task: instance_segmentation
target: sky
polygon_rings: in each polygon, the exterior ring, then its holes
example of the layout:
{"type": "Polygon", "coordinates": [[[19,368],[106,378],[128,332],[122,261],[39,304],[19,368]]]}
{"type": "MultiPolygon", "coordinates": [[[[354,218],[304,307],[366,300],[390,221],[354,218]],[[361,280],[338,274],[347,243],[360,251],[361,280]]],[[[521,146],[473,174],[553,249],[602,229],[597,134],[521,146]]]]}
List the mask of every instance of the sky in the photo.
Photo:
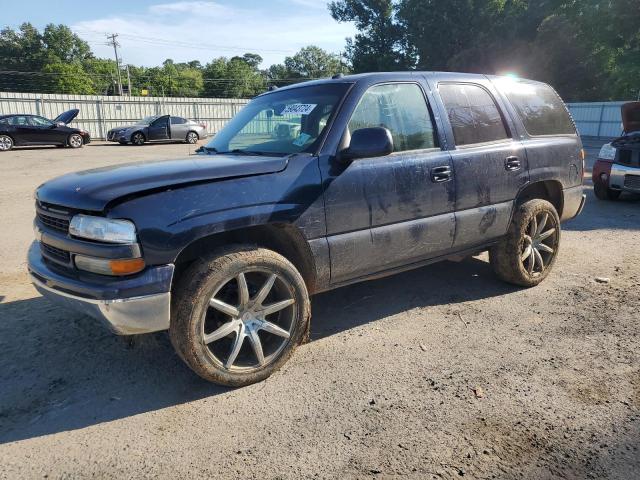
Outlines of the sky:
{"type": "Polygon", "coordinates": [[[118,33],[119,53],[124,63],[148,66],[160,65],[165,59],[170,58],[177,62],[200,60],[203,64],[219,56],[229,57],[249,52],[260,54],[264,60],[262,68],[282,62],[286,56],[291,56],[301,48],[312,44],[334,53],[340,52],[345,47],[345,39],[357,33],[353,24],[339,24],[331,18],[327,8],[327,1],[319,0],[155,0],[119,0],[78,2],[74,0],[29,0],[20,2],[12,2],[12,8],[3,10],[1,25],[15,28],[27,20],[40,29],[49,23],[61,23],[69,26],[89,44],[97,57],[113,58],[113,47],[106,45],[106,33],[118,33]]]}

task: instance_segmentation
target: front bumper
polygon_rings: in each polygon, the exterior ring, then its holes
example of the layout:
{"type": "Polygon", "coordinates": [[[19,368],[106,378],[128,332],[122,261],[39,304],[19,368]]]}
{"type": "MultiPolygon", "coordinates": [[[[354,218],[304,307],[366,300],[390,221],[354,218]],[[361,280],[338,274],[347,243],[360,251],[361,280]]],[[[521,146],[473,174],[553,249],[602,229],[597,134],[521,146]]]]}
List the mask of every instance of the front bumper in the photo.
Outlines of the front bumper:
{"type": "Polygon", "coordinates": [[[107,325],[113,332],[122,335],[142,334],[169,329],[171,296],[170,289],[173,272],[173,265],[166,265],[158,267],[149,267],[140,274],[131,277],[115,278],[104,278],[98,275],[78,273],[74,276],[51,264],[42,257],[39,242],[35,241],[31,246],[28,256],[28,270],[34,287],[45,297],[56,303],[96,318],[107,325]]]}
{"type": "Polygon", "coordinates": [[[627,166],[616,163],[611,165],[611,171],[609,179],[609,187],[616,190],[620,190],[635,193],[640,193],[640,168],[627,166]]]}

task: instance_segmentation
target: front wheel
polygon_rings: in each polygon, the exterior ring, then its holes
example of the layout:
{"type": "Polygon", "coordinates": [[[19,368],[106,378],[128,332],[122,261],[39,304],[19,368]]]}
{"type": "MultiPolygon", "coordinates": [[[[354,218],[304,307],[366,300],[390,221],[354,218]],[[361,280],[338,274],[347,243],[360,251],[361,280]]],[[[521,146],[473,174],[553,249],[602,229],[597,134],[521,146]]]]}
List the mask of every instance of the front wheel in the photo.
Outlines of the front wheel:
{"type": "Polygon", "coordinates": [[[507,234],[499,243],[490,250],[490,262],[497,276],[506,282],[525,287],[533,287],[542,282],[549,274],[556,260],[559,248],[560,238],[560,223],[558,214],[555,208],[550,202],[540,199],[533,199],[517,207],[507,234]]]}
{"type": "Polygon", "coordinates": [[[207,259],[197,261],[185,271],[175,289],[170,330],[171,341],[180,357],[199,375],[205,379],[220,384],[234,387],[248,385],[265,379],[285,363],[298,345],[307,338],[310,315],[310,301],[304,281],[294,266],[285,258],[271,250],[247,247],[239,247],[220,251],[207,259]]]}
{"type": "Polygon", "coordinates": [[[71,134],[68,140],[68,145],[72,148],[76,149],[77,148],[81,148],[83,145],[83,139],[81,135],[77,134],[71,134]]]}
{"type": "Polygon", "coordinates": [[[621,190],[614,190],[603,184],[598,182],[594,183],[594,193],[596,197],[600,200],[617,200],[621,194],[621,190]]]}
{"type": "Polygon", "coordinates": [[[138,132],[133,134],[131,138],[131,142],[133,145],[140,146],[144,144],[145,143],[145,139],[144,135],[140,132],[138,132]]]}

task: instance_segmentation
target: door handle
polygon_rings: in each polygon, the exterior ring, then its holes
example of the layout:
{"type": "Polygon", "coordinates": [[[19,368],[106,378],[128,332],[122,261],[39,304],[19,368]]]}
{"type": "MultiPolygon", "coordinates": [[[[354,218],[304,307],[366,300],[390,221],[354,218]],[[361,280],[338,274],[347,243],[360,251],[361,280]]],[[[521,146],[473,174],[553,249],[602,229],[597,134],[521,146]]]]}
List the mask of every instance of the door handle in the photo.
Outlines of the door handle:
{"type": "Polygon", "coordinates": [[[521,163],[518,157],[516,156],[510,156],[505,159],[505,169],[508,171],[515,171],[520,169],[521,167],[521,163]]]}
{"type": "Polygon", "coordinates": [[[452,176],[452,172],[450,166],[441,166],[432,168],[431,173],[431,178],[432,182],[437,183],[441,183],[446,182],[451,180],[452,176]]]}

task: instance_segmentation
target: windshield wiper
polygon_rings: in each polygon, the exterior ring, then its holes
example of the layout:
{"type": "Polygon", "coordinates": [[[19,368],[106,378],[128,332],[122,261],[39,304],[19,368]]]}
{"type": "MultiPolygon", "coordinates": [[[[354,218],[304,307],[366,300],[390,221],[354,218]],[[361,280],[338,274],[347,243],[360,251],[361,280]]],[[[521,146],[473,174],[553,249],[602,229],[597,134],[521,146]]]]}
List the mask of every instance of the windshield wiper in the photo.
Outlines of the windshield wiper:
{"type": "Polygon", "coordinates": [[[239,149],[235,149],[225,152],[218,152],[221,154],[239,154],[248,155],[263,156],[267,154],[264,152],[247,150],[239,149]]]}
{"type": "Polygon", "coordinates": [[[217,149],[213,147],[201,146],[195,150],[196,153],[200,153],[203,152],[208,154],[215,153],[219,153],[217,149]]]}

